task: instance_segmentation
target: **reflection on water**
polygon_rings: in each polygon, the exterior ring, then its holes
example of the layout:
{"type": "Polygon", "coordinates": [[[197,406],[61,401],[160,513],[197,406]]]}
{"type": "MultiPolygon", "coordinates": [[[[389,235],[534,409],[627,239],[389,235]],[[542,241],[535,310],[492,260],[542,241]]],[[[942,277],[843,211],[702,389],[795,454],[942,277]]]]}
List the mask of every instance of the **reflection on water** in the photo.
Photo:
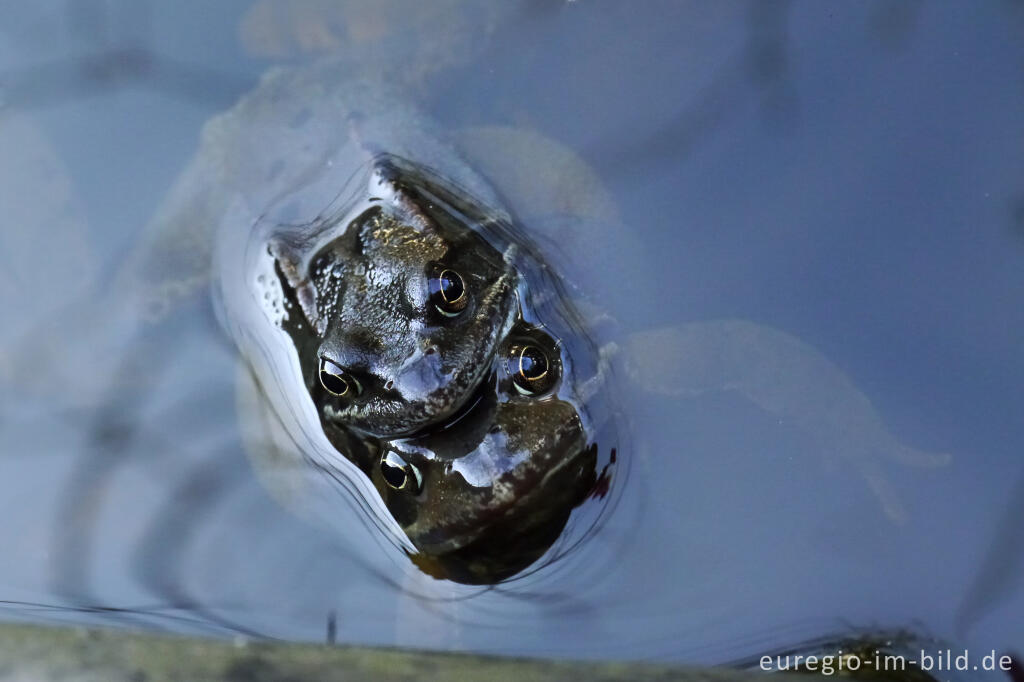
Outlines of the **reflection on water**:
{"type": "Polygon", "coordinates": [[[884,472],[883,462],[888,460],[912,467],[931,468],[948,466],[952,457],[946,453],[930,453],[905,445],[892,435],[869,401],[834,364],[799,340],[775,329],[738,320],[715,320],[638,334],[631,340],[630,369],[647,386],[661,386],[668,395],[695,397],[714,391],[734,391],[779,420],[793,425],[812,439],[823,456],[837,458],[837,466],[864,480],[891,521],[905,524],[908,515],[884,472]],[[658,358],[657,348],[672,348],[671,359],[658,358]]]}
{"type": "MultiPolygon", "coordinates": [[[[95,3],[11,6],[0,37],[0,206],[0,299],[9,320],[0,331],[0,435],[8,560],[0,569],[0,592],[10,616],[320,640],[331,630],[339,642],[398,644],[541,655],[734,661],[844,629],[907,626],[985,650],[1020,642],[1019,536],[1012,529],[1023,432],[1018,413],[1024,376],[1018,348],[1024,324],[1019,239],[1005,228],[1024,164],[1017,130],[1023,108],[1019,8],[1011,2],[982,8],[884,2],[828,8],[805,2],[668,3],[641,13],[620,4],[589,2],[395,17],[356,7],[327,18],[328,4],[236,3],[194,13],[168,7],[95,3]],[[200,208],[177,213],[201,125],[253,86],[274,61],[307,62],[331,52],[418,103],[485,176],[506,178],[499,191],[605,349],[623,471],[599,514],[576,516],[550,550],[556,560],[495,585],[461,585],[427,576],[408,560],[375,485],[336,468],[274,460],[268,417],[235,407],[254,392],[208,298],[209,225],[190,219],[238,209],[220,183],[209,183],[200,208]],[[138,273],[165,275],[160,307],[146,307],[138,273]]],[[[266,136],[266,152],[292,160],[305,151],[299,137],[266,136]]],[[[222,179],[240,157],[230,153],[213,164],[222,179]]]]}

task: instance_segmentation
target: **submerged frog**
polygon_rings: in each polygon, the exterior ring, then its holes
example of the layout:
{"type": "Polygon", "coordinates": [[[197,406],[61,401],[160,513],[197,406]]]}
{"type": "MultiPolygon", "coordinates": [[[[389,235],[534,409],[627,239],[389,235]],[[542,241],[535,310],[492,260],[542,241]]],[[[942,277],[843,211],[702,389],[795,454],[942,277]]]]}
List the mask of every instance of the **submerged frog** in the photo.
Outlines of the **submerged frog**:
{"type": "MultiPolygon", "coordinates": [[[[251,378],[241,383],[241,401],[251,413],[249,430],[274,447],[252,447],[259,467],[278,470],[311,467],[348,482],[426,573],[460,582],[495,583],[515,574],[544,555],[580,504],[606,495],[614,477],[621,413],[613,398],[629,393],[618,379],[637,378],[635,386],[667,396],[733,389],[773,415],[794,421],[865,477],[891,519],[905,515],[878,462],[887,458],[941,465],[947,458],[906,448],[890,435],[865,397],[823,356],[787,334],[742,321],[697,322],[598,345],[587,330],[601,319],[601,293],[561,287],[565,273],[552,271],[544,252],[557,248],[559,229],[603,231],[587,245],[614,249],[621,224],[594,174],[564,147],[537,134],[500,127],[443,133],[398,92],[376,80],[352,80],[349,62],[332,58],[310,66],[273,71],[233,109],[207,125],[199,152],[153,223],[158,255],[143,266],[150,280],[145,309],[155,313],[195,289],[210,268],[221,321],[239,348],[251,378]]],[[[586,269],[592,255],[581,249],[572,255],[586,269]]]]}

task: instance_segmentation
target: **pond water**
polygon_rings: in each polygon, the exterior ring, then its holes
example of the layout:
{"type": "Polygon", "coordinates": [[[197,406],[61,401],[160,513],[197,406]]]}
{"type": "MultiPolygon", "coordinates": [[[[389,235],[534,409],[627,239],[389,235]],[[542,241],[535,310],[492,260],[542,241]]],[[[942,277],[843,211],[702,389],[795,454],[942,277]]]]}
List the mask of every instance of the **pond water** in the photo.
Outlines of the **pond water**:
{"type": "Polygon", "coordinates": [[[0,482],[3,618],[322,641],[330,630],[338,642],[580,658],[631,658],[722,664],[830,634],[907,628],[983,653],[1024,645],[1024,355],[1024,4],[1007,0],[982,3],[752,1],[705,3],[523,2],[381,15],[366,4],[333,14],[329,3],[0,2],[0,303],[0,482]],[[121,305],[122,268],[151,237],[161,203],[197,148],[201,125],[252,89],[272,65],[311,62],[332,51],[385,79],[430,65],[429,87],[413,95],[446,130],[496,124],[535,131],[572,149],[603,183],[621,226],[575,236],[549,257],[555,265],[595,261],[572,272],[578,288],[614,322],[609,333],[625,351],[618,390],[624,466],[594,533],[544,569],[494,587],[463,587],[424,576],[383,537],[346,488],[327,484],[293,493],[270,486],[247,452],[253,436],[236,412],[239,361],[206,296],[176,310],[153,332],[121,305]]]}

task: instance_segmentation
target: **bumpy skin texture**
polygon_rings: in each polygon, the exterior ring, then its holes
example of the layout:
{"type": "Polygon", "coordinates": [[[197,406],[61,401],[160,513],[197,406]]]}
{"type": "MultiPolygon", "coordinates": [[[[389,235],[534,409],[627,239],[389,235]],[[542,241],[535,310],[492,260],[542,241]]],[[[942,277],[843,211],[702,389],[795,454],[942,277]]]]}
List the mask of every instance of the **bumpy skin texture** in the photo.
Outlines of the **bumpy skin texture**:
{"type": "MultiPolygon", "coordinates": [[[[294,296],[306,324],[286,324],[298,349],[309,391],[323,422],[376,438],[408,435],[444,420],[464,404],[489,369],[500,340],[512,326],[516,312],[516,274],[500,253],[477,236],[462,218],[412,194],[397,180],[386,180],[391,185],[388,198],[371,198],[371,207],[351,220],[340,234],[307,259],[277,242],[272,248],[278,255],[283,289],[294,296]],[[458,273],[464,283],[465,306],[455,315],[446,315],[436,304],[430,290],[431,279],[445,271],[458,273]],[[331,394],[318,378],[322,360],[343,371],[353,386],[342,395],[331,394]]],[[[371,161],[377,174],[388,173],[386,160],[371,161]]]]}

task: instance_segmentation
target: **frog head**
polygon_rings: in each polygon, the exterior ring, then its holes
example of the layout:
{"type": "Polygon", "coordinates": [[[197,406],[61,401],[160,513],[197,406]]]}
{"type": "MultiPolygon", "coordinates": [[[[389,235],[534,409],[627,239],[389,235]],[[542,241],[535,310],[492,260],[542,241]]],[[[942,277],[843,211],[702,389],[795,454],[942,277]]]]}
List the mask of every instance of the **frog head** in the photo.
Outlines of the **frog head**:
{"type": "Polygon", "coordinates": [[[470,213],[417,190],[406,176],[379,161],[367,199],[341,218],[327,218],[344,224],[311,231],[330,237],[317,243],[289,241],[284,232],[270,245],[278,259],[276,268],[286,297],[302,314],[281,322],[296,343],[308,390],[325,427],[344,428],[369,437],[405,437],[448,418],[464,406],[490,368],[496,349],[512,325],[517,309],[517,274],[503,254],[483,239],[475,228],[487,215],[470,213]]]}

